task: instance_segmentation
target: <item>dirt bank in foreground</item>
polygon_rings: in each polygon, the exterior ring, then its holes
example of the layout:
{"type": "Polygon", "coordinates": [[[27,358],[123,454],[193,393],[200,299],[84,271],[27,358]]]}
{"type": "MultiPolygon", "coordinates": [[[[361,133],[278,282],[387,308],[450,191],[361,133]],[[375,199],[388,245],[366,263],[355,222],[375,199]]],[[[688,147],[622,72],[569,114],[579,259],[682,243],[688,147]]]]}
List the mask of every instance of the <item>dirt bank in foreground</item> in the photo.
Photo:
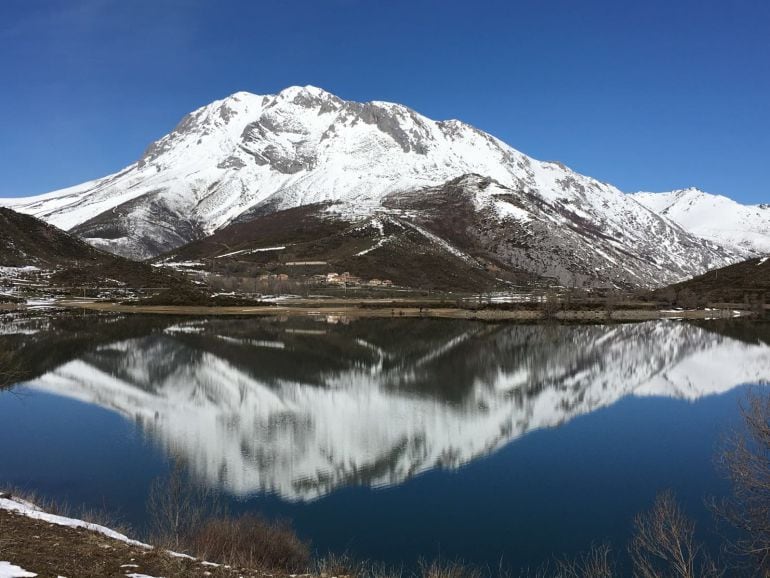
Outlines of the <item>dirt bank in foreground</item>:
{"type": "Polygon", "coordinates": [[[75,578],[142,577],[146,578],[159,577],[169,578],[198,577],[225,578],[241,576],[245,578],[264,575],[256,571],[212,564],[133,541],[118,533],[103,527],[73,519],[47,514],[20,500],[0,497],[0,576],[4,570],[12,576],[64,577],[75,578]],[[15,574],[9,571],[14,565],[27,573],[18,570],[15,574]]]}

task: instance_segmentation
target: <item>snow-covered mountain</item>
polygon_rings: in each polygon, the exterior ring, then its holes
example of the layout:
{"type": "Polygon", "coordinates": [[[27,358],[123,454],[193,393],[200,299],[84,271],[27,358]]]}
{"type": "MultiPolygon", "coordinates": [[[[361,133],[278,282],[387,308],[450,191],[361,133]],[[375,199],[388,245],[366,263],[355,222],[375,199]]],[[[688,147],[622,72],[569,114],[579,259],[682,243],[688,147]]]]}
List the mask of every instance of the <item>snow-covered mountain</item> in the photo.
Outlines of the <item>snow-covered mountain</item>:
{"type": "Polygon", "coordinates": [[[744,205],[724,196],[707,193],[696,188],[690,188],[664,193],[656,193],[642,192],[632,195],[634,199],[655,212],[672,220],[689,232],[744,254],[747,257],[770,254],[770,204],[744,205]]]}
{"type": "Polygon", "coordinates": [[[263,96],[241,92],[203,107],[186,116],[172,132],[149,146],[139,160],[114,175],[37,197],[0,201],[16,210],[29,213],[83,237],[93,245],[131,257],[148,258],[210,234],[237,219],[324,201],[339,202],[330,215],[365,216],[382,209],[381,202],[389,195],[410,193],[425,197],[469,173],[495,182],[497,188],[472,191],[475,220],[487,220],[495,230],[490,246],[506,240],[501,256],[515,265],[535,263],[540,272],[568,283],[573,265],[601,284],[658,285],[679,280],[737,260],[738,254],[697,238],[610,185],[576,173],[559,163],[536,161],[492,136],[456,120],[433,121],[404,106],[380,101],[365,103],[346,101],[316,87],[290,87],[277,94],[263,96]],[[557,263],[542,263],[544,254],[559,256],[557,263]]]}
{"type": "Polygon", "coordinates": [[[654,395],[693,400],[747,383],[767,382],[770,377],[770,351],[763,341],[743,342],[681,322],[656,322],[610,326],[561,326],[491,325],[423,320],[408,324],[366,320],[351,323],[298,328],[279,323],[191,322],[167,328],[164,333],[114,342],[67,363],[33,381],[32,387],[115,410],[136,423],[165,449],[182,458],[203,482],[239,495],[270,491],[292,501],[315,499],[345,485],[383,486],[396,484],[433,468],[457,468],[533,430],[560,425],[575,417],[605,407],[628,395],[654,395]]]}

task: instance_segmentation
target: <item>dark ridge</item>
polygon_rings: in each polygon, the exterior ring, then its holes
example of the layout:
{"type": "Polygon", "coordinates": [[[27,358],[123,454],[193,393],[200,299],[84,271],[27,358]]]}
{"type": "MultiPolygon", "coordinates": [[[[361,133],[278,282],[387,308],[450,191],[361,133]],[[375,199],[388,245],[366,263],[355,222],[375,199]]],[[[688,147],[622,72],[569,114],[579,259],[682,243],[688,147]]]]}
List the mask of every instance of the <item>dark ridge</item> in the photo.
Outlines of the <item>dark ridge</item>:
{"type": "Polygon", "coordinates": [[[686,281],[674,284],[654,292],[655,297],[664,298],[674,293],[678,295],[686,293],[697,298],[700,302],[723,303],[744,303],[750,305],[762,304],[767,303],[770,296],[770,257],[751,259],[711,271],[686,281]]]}
{"type": "Polygon", "coordinates": [[[6,208],[0,208],[0,266],[19,267],[30,265],[54,271],[50,278],[51,284],[61,286],[79,286],[178,287],[188,286],[189,282],[180,275],[145,263],[138,262],[102,251],[66,232],[31,216],[22,214],[6,208]]]}

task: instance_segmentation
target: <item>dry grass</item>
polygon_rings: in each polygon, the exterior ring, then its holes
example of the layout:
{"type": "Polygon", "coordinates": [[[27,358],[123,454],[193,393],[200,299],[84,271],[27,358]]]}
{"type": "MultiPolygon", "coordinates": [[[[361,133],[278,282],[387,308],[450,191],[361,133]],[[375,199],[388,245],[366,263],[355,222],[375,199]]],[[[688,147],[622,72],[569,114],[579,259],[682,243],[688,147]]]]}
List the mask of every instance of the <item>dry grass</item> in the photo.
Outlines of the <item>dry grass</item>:
{"type": "Polygon", "coordinates": [[[60,526],[0,509],[0,560],[8,560],[43,578],[62,576],[86,578],[125,577],[129,572],[168,578],[229,578],[233,577],[250,578],[265,578],[263,573],[241,568],[207,565],[197,560],[175,556],[161,548],[146,548],[111,539],[101,534],[84,529],[60,526]]]}
{"type": "Polygon", "coordinates": [[[227,517],[207,520],[183,538],[184,549],[201,559],[238,566],[261,569],[272,572],[301,573],[309,567],[311,559],[311,553],[309,544],[300,540],[288,522],[272,522],[251,514],[247,514],[239,517],[227,517]]]}
{"type": "Polygon", "coordinates": [[[309,544],[299,539],[287,521],[272,522],[251,513],[236,517],[228,515],[218,495],[194,482],[186,475],[182,462],[177,459],[168,476],[156,479],[151,486],[147,504],[150,521],[149,542],[205,560],[228,565],[252,568],[271,573],[298,573],[306,570],[310,564],[311,553],[309,544]]]}
{"type": "Polygon", "coordinates": [[[40,494],[34,491],[18,488],[11,487],[0,489],[0,497],[17,498],[33,504],[40,509],[48,513],[64,517],[73,518],[112,529],[125,535],[131,535],[133,531],[132,527],[118,514],[110,510],[105,506],[97,508],[82,506],[74,506],[65,500],[55,499],[40,494]]]}

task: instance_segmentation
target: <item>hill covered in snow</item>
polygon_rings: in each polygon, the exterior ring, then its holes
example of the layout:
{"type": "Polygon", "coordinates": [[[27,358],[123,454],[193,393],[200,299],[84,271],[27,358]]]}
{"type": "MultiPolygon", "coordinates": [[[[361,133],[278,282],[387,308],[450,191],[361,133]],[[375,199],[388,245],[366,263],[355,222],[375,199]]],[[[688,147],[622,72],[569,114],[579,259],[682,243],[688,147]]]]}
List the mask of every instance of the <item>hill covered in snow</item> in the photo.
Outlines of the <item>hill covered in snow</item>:
{"type": "Polygon", "coordinates": [[[770,254],[770,204],[750,205],[743,205],[725,196],[707,193],[696,188],[690,188],[664,193],[649,193],[643,192],[632,195],[634,199],[655,212],[672,220],[691,233],[750,256],[770,254]]]}

